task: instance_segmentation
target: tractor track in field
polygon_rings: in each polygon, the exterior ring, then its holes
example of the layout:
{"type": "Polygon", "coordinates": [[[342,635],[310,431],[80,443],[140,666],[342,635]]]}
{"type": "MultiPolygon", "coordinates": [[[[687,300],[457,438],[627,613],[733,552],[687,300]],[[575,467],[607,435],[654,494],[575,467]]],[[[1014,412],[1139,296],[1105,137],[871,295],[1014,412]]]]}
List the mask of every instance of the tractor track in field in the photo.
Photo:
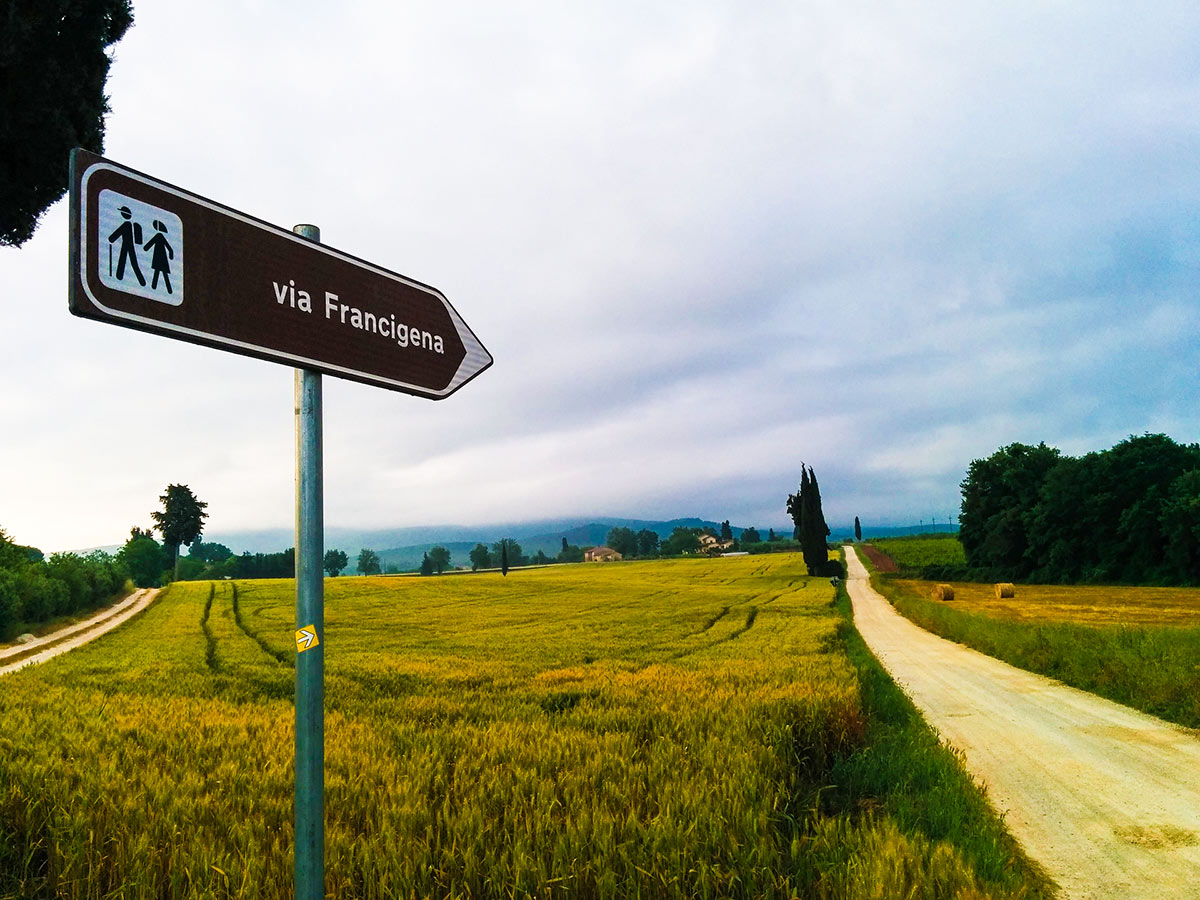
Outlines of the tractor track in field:
{"type": "Polygon", "coordinates": [[[1200,898],[1200,734],[1012,666],[924,631],[895,611],[872,587],[853,547],[847,546],[848,590],[853,604],[855,625],[874,654],[945,741],[962,752],[967,770],[986,787],[989,799],[1030,858],[1042,866],[1059,885],[1064,900],[1148,900],[1162,898],[1200,898]]]}
{"type": "Polygon", "coordinates": [[[295,662],[293,653],[273,647],[256,632],[250,631],[243,621],[240,608],[238,587],[236,582],[232,582],[232,608],[234,620],[238,628],[249,638],[253,640],[264,653],[278,663],[287,667],[294,668],[295,662]]]}

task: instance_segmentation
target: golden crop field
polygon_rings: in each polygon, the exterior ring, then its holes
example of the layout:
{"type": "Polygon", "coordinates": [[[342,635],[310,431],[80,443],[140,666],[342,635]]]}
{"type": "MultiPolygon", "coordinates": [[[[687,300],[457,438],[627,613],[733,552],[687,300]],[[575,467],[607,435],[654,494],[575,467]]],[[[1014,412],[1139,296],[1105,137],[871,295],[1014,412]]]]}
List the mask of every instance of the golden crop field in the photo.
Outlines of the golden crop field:
{"type": "MultiPolygon", "coordinates": [[[[867,728],[857,671],[846,655],[829,580],[806,577],[798,554],[763,557],[584,566],[433,578],[340,578],[326,581],[326,863],[328,896],[337,898],[662,897],[870,897],[882,889],[933,897],[1025,896],[1022,886],[985,893],[958,849],[902,830],[883,813],[822,815],[820,799],[834,759],[854,759],[867,728]]],[[[282,898],[291,896],[294,582],[180,583],[133,623],[50,664],[19,671],[0,682],[0,897],[124,898],[282,898]]],[[[1014,878],[1006,856],[996,878],[1014,878]]]]}
{"type": "MultiPolygon", "coordinates": [[[[1016,585],[1015,598],[996,599],[992,584],[954,582],[955,604],[995,619],[1040,623],[1068,622],[1091,625],[1200,627],[1200,588],[1073,585],[1016,585]]],[[[895,579],[897,587],[917,595],[928,597],[934,583],[907,579],[895,579]]]]}

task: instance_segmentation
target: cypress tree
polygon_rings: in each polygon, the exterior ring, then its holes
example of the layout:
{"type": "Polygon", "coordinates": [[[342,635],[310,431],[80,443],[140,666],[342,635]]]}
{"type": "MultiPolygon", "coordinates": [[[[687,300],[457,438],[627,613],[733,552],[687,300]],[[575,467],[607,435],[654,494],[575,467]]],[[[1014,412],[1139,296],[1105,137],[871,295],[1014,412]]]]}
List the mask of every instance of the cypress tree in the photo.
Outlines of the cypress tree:
{"type": "Polygon", "coordinates": [[[813,469],[809,466],[802,479],[801,512],[800,535],[801,549],[810,574],[820,574],[828,559],[826,540],[830,532],[823,516],[819,487],[813,469]]]}
{"type": "Polygon", "coordinates": [[[860,523],[858,515],[857,517],[856,515],[854,523],[854,531],[856,540],[861,542],[862,538],[862,532],[860,523]]]}
{"type": "Polygon", "coordinates": [[[509,567],[507,547],[508,541],[507,539],[501,539],[501,569],[503,577],[507,575],[509,567]]]}

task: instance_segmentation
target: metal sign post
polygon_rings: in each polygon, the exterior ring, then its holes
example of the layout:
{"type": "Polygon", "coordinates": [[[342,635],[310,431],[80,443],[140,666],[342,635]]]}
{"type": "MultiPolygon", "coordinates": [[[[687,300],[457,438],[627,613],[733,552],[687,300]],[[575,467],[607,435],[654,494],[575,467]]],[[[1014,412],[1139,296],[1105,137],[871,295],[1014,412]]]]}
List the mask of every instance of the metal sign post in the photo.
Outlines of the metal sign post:
{"type": "MultiPolygon", "coordinates": [[[[323,610],[323,505],[322,374],[306,369],[295,369],[296,498],[296,606],[297,648],[295,692],[295,852],[294,871],[296,900],[322,900],[324,896],[324,861],[323,780],[324,766],[323,675],[324,633],[323,610]]],[[[292,230],[315,243],[321,239],[318,227],[300,224],[292,230]]]]}

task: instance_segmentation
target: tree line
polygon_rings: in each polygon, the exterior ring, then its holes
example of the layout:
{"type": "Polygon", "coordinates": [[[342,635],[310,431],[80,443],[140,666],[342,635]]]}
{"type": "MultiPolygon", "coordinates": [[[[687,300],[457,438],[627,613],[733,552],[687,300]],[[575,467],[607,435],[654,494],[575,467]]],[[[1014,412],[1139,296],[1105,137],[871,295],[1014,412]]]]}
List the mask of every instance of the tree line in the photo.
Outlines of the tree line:
{"type": "Polygon", "coordinates": [[[1049,446],[1015,443],[1002,447],[989,457],[972,461],[961,487],[960,537],[969,567],[988,580],[1020,580],[1047,583],[1103,583],[1200,584],[1200,444],[1181,445],[1162,433],[1132,436],[1110,449],[1072,458],[1049,446]]]}
{"type": "Polygon", "coordinates": [[[99,608],[128,593],[128,572],[120,559],[98,550],[82,556],[71,553],[54,553],[47,560],[39,549],[15,543],[0,527],[0,640],[8,640],[16,634],[58,617],[69,616],[99,608]]]}

